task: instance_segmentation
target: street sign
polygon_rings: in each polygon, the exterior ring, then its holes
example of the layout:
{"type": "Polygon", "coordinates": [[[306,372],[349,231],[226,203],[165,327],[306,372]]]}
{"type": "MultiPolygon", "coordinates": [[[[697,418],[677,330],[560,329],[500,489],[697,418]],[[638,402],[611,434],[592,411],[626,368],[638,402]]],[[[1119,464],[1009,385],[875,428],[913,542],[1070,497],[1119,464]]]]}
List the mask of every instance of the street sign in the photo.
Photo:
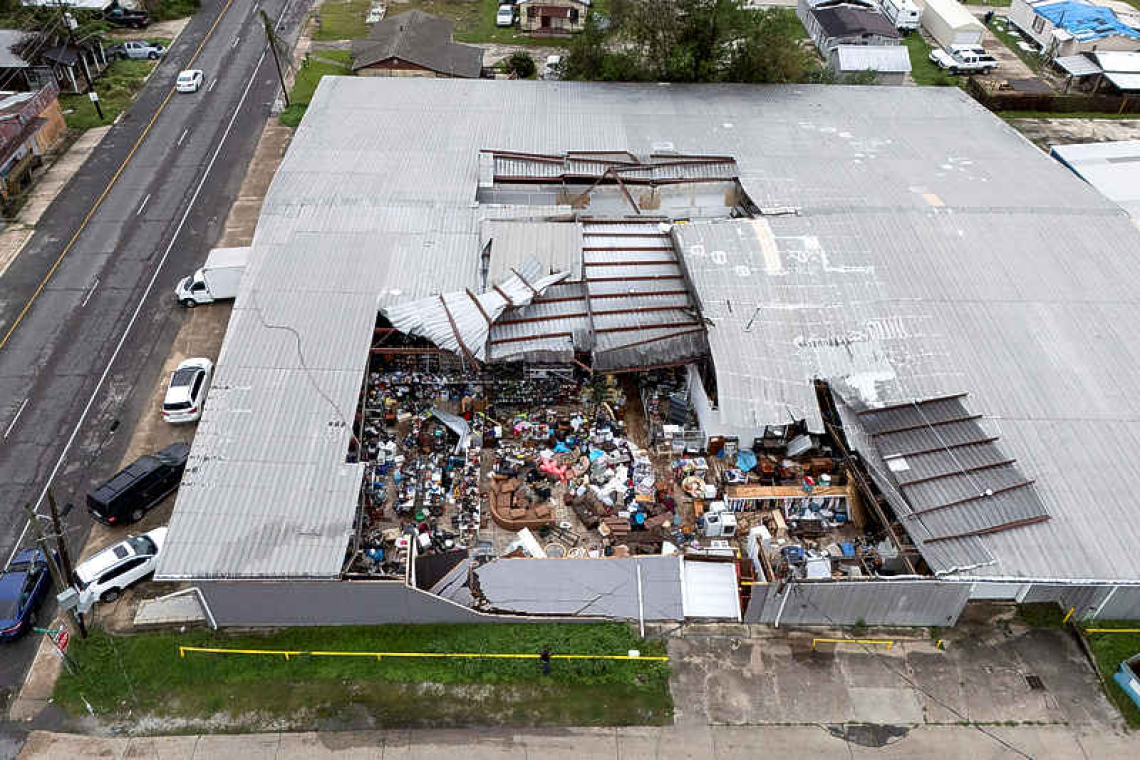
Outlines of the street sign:
{"type": "Polygon", "coordinates": [[[70,640],[70,636],[68,630],[62,630],[55,640],[56,646],[61,652],[66,652],[70,640]]]}
{"type": "Polygon", "coordinates": [[[88,94],[89,99],[93,102],[98,102],[99,98],[98,93],[92,90],[88,94]]]}

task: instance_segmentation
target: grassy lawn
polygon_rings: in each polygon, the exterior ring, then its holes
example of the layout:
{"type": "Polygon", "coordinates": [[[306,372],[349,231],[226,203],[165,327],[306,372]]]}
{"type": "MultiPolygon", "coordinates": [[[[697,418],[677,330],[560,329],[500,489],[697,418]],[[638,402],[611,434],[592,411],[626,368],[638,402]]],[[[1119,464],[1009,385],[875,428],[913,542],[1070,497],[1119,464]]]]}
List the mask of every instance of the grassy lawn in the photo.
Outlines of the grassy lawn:
{"type": "Polygon", "coordinates": [[[475,2],[460,0],[414,0],[409,3],[395,3],[389,7],[390,12],[401,12],[404,8],[418,7],[427,12],[452,18],[455,22],[455,41],[471,43],[492,43],[559,47],[567,45],[569,40],[564,37],[533,37],[522,33],[517,25],[510,27],[499,27],[494,24],[499,1],[495,0],[479,0],[475,2]]]}
{"type": "Polygon", "coordinates": [[[352,76],[350,51],[311,51],[297,73],[293,88],[290,94],[290,106],[281,113],[280,121],[287,126],[294,127],[298,126],[321,78],[327,75],[352,76]]]}
{"type": "Polygon", "coordinates": [[[1036,53],[1023,50],[1018,46],[1017,42],[1029,42],[1023,38],[1015,38],[1007,32],[1008,24],[999,24],[996,19],[991,21],[987,28],[997,37],[1029,67],[1032,71],[1037,72],[1041,70],[1042,64],[1040,56],[1036,53]]]}
{"type": "Polygon", "coordinates": [[[371,4],[369,0],[328,0],[318,10],[319,27],[314,35],[314,40],[340,40],[366,37],[370,28],[365,22],[371,4]]]}
{"type": "MultiPolygon", "coordinates": [[[[1085,633],[1100,672],[1106,683],[1110,700],[1118,707],[1129,726],[1134,729],[1140,728],[1140,710],[1112,678],[1122,661],[1140,652],[1140,634],[1095,634],[1085,633]]],[[[1139,628],[1140,624],[1135,621],[1096,621],[1090,626],[1097,628],[1139,628]]]]}
{"type": "Polygon", "coordinates": [[[915,32],[903,38],[903,43],[908,49],[912,70],[912,76],[916,84],[923,86],[956,86],[959,82],[958,77],[951,75],[930,61],[929,54],[931,49],[921,35],[915,32]]]}
{"type": "Polygon", "coordinates": [[[385,726],[490,725],[623,725],[672,723],[672,708],[666,663],[607,661],[553,661],[551,676],[543,676],[537,660],[486,660],[439,658],[326,658],[190,653],[180,660],[177,645],[248,649],[348,651],[536,653],[545,645],[555,654],[624,654],[633,647],[647,655],[663,653],[662,644],[638,640],[627,625],[615,624],[582,625],[512,624],[297,628],[264,635],[222,636],[202,629],[185,633],[151,633],[112,638],[98,629],[85,641],[73,640],[74,656],[82,668],[80,675],[63,674],[56,685],[55,702],[76,717],[86,714],[85,699],[101,717],[121,717],[132,709],[135,720],[145,713],[158,717],[206,719],[220,712],[236,725],[251,727],[259,721],[285,720],[299,728],[367,713],[385,726]]]}
{"type": "Polygon", "coordinates": [[[113,62],[95,83],[95,89],[100,98],[100,104],[105,116],[105,120],[100,120],[87,94],[63,94],[58,98],[63,112],[72,109],[73,113],[65,115],[65,121],[70,129],[82,131],[90,128],[109,124],[130,105],[135,94],[143,85],[145,76],[156,67],[157,61],[127,59],[113,62]]]}

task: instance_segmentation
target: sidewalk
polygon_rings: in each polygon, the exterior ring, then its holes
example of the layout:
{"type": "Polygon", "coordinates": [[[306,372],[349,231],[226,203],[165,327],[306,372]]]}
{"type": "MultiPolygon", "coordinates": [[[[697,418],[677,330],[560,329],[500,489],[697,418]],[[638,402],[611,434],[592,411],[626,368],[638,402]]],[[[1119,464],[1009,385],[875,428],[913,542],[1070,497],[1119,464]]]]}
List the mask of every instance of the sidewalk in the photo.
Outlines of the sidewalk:
{"type": "Polygon", "coordinates": [[[27,202],[12,222],[0,232],[0,275],[1,277],[32,236],[41,217],[51,203],[81,167],[88,157],[100,143],[112,125],[88,129],[62,156],[58,157],[49,169],[37,179],[27,202]]]}
{"type": "Polygon", "coordinates": [[[1125,757],[1135,753],[1140,743],[1126,736],[1107,732],[1078,732],[1065,727],[980,727],[954,725],[911,729],[906,726],[821,726],[577,729],[525,730],[445,730],[193,735],[139,738],[107,738],[34,731],[19,756],[20,760],[64,760],[87,758],[153,758],[191,760],[241,757],[245,760],[314,760],[320,758],[426,759],[462,755],[467,760],[493,760],[511,757],[538,757],[548,760],[659,758],[698,758],[702,760],[751,760],[758,757],[819,758],[961,758],[1042,757],[1066,759],[1125,757]]]}

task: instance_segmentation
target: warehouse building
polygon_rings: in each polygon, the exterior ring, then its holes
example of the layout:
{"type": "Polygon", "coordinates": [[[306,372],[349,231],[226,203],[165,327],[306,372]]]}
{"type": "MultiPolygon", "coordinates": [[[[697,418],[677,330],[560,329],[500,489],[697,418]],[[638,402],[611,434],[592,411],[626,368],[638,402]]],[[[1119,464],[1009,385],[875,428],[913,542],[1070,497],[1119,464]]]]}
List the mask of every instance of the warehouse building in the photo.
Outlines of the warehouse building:
{"type": "MultiPolygon", "coordinates": [[[[740,619],[764,623],[949,625],[971,598],[1060,602],[1084,618],[1140,615],[1140,568],[1128,489],[1140,374],[1125,358],[1140,350],[1132,331],[1139,234],[1125,213],[956,89],[692,86],[324,78],[267,196],[156,578],[195,584],[222,625],[495,620],[550,616],[740,619]],[[583,386],[601,378],[679,377],[692,425],[671,425],[673,461],[736,459],[736,469],[762,471],[765,462],[823,482],[842,469],[844,482],[805,497],[762,474],[760,482],[714,489],[741,521],[763,514],[787,525],[769,531],[758,519],[739,543],[745,561],[718,562],[716,542],[697,541],[674,556],[543,559],[523,538],[502,550],[412,549],[403,573],[361,573],[385,565],[358,548],[371,477],[360,413],[370,382],[390,383],[377,361],[395,362],[435,356],[426,372],[528,391],[574,374],[583,386]],[[803,560],[795,532],[813,520],[831,530],[803,560]],[[825,493],[825,520],[805,507],[825,493]],[[849,546],[875,562],[846,562],[849,546]]],[[[433,410],[435,434],[462,449],[481,422],[465,391],[453,411],[433,410]]]]}

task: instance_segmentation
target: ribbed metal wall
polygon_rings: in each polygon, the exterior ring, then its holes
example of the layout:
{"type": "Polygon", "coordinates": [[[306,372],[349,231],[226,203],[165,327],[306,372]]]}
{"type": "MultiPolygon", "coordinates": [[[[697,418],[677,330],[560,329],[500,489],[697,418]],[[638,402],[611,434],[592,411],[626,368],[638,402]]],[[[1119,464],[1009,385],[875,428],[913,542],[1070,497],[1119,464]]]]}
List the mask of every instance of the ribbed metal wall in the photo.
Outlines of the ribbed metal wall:
{"type": "Polygon", "coordinates": [[[821,625],[848,626],[858,624],[912,626],[953,626],[969,597],[970,584],[949,582],[916,580],[912,581],[886,581],[799,583],[788,584],[780,594],[774,585],[769,585],[763,597],[757,593],[759,586],[753,586],[753,598],[744,617],[744,622],[774,624],[778,616],[780,625],[821,625]]]}

